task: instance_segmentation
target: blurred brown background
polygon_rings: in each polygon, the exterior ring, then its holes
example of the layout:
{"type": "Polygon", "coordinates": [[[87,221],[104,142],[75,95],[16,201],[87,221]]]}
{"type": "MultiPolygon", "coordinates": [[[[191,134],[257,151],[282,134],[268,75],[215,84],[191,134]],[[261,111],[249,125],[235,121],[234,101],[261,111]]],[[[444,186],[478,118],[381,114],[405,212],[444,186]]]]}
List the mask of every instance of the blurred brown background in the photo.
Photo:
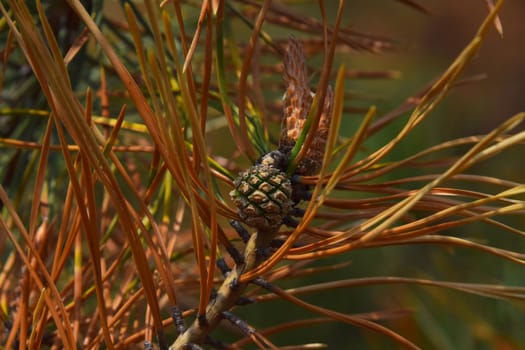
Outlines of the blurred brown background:
{"type": "MultiPolygon", "coordinates": [[[[414,92],[421,85],[435,77],[447,67],[474,35],[488,10],[483,0],[474,1],[420,1],[431,13],[427,16],[417,14],[394,1],[349,1],[346,21],[357,28],[363,28],[374,33],[388,35],[398,39],[404,49],[376,57],[364,54],[356,63],[370,62],[373,66],[397,69],[403,73],[401,80],[415,82],[401,86],[414,86],[414,92]]],[[[499,16],[503,24],[503,38],[495,30],[491,30],[477,57],[472,62],[463,77],[487,73],[487,78],[480,82],[457,89],[449,95],[433,118],[443,120],[440,131],[456,135],[464,135],[466,130],[470,133],[485,132],[495,126],[504,119],[525,109],[525,1],[506,1],[499,16]],[[453,130],[452,126],[457,129],[457,133],[453,130]]],[[[406,91],[395,93],[397,82],[389,84],[393,92],[401,98],[406,91]]]]}

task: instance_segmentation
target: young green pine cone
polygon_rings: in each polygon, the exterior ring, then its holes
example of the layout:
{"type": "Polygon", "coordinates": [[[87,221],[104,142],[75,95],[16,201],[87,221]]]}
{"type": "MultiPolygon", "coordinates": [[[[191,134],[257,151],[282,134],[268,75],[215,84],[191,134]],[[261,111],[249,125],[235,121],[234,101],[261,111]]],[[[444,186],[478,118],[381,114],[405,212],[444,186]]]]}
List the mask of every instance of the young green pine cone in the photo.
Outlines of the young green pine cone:
{"type": "Polygon", "coordinates": [[[260,229],[277,229],[281,224],[283,219],[289,212],[293,204],[291,199],[292,189],[291,181],[283,172],[276,168],[265,164],[258,164],[251,167],[246,171],[241,173],[234,181],[235,189],[230,192],[231,197],[238,209],[239,215],[243,222],[250,226],[260,229]]]}

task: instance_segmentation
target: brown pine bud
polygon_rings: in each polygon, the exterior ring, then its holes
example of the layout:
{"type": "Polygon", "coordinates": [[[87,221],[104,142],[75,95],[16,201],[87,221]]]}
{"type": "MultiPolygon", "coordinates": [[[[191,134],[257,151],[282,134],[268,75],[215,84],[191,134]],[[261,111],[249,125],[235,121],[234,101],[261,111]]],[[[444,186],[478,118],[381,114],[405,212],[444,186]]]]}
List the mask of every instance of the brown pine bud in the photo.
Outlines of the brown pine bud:
{"type": "Polygon", "coordinates": [[[322,112],[317,129],[315,131],[315,135],[306,153],[300,161],[296,170],[296,173],[300,175],[313,175],[317,173],[321,167],[325,151],[326,142],[328,137],[330,121],[331,121],[333,100],[333,93],[331,88],[329,85],[327,91],[324,101],[322,112]]]}
{"type": "Polygon", "coordinates": [[[303,49],[300,43],[294,38],[289,38],[289,46],[284,57],[284,80],[287,87],[283,101],[283,108],[284,116],[281,136],[279,145],[280,149],[288,150],[292,148],[302,130],[313,99],[313,94],[308,85],[308,77],[306,61],[303,49]]]}
{"type": "MultiPolygon", "coordinates": [[[[284,153],[289,152],[295,144],[299,136],[302,131],[312,103],[313,97],[316,95],[308,88],[308,77],[306,61],[303,49],[300,43],[294,38],[290,38],[289,42],[289,46],[284,57],[284,80],[287,86],[283,104],[284,117],[279,145],[279,149],[284,153]]],[[[329,128],[332,113],[333,97],[332,89],[329,85],[322,106],[322,113],[317,127],[312,126],[312,130],[315,130],[315,136],[304,155],[300,161],[296,170],[296,174],[303,175],[313,175],[317,173],[322,164],[329,128]]]]}

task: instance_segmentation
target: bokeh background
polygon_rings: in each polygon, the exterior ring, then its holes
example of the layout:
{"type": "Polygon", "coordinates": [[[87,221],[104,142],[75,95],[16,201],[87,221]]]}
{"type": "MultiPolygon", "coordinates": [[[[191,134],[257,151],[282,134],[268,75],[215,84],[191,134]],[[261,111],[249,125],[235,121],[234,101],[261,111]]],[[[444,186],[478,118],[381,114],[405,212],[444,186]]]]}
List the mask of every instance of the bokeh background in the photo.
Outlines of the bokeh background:
{"type": "MultiPolygon", "coordinates": [[[[425,1],[424,5],[431,13],[426,16],[418,15],[394,2],[383,1],[371,3],[367,1],[352,1],[347,4],[348,12],[347,22],[356,27],[380,35],[387,35],[398,39],[402,49],[388,54],[375,57],[371,55],[357,55],[355,64],[364,65],[369,64],[377,68],[389,66],[402,72],[402,87],[393,87],[396,83],[390,84],[389,96],[400,97],[412,87],[416,89],[443,71],[473,36],[487,10],[482,0],[457,2],[453,1],[425,1]]],[[[525,100],[523,96],[525,90],[525,43],[522,38],[525,31],[525,1],[507,1],[499,14],[503,25],[503,38],[494,30],[489,35],[476,58],[467,70],[467,74],[487,74],[486,80],[473,85],[454,91],[441,107],[440,119],[444,120],[448,116],[453,117],[459,134],[465,130],[469,132],[486,131],[507,116],[525,110],[525,100]]],[[[452,129],[450,124],[445,124],[444,130],[452,129]]]]}

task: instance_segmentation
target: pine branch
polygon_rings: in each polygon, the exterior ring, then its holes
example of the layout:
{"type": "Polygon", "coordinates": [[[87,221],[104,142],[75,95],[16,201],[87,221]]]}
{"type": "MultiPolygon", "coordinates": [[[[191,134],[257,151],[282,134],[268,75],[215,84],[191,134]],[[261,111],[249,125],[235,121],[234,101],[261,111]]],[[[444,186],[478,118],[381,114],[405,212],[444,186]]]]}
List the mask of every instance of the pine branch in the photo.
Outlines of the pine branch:
{"type": "Polygon", "coordinates": [[[236,263],[231,271],[226,277],[214,298],[209,303],[205,315],[199,315],[188,329],[176,339],[176,341],[171,345],[170,350],[174,350],[183,349],[187,346],[193,344],[202,344],[211,331],[215,328],[223,318],[222,313],[230,310],[241,296],[250,282],[240,282],[240,276],[245,272],[253,269],[259,265],[264,258],[263,252],[269,248],[272,241],[279,231],[279,227],[268,230],[259,229],[252,235],[246,245],[243,256],[244,261],[236,263]]]}

